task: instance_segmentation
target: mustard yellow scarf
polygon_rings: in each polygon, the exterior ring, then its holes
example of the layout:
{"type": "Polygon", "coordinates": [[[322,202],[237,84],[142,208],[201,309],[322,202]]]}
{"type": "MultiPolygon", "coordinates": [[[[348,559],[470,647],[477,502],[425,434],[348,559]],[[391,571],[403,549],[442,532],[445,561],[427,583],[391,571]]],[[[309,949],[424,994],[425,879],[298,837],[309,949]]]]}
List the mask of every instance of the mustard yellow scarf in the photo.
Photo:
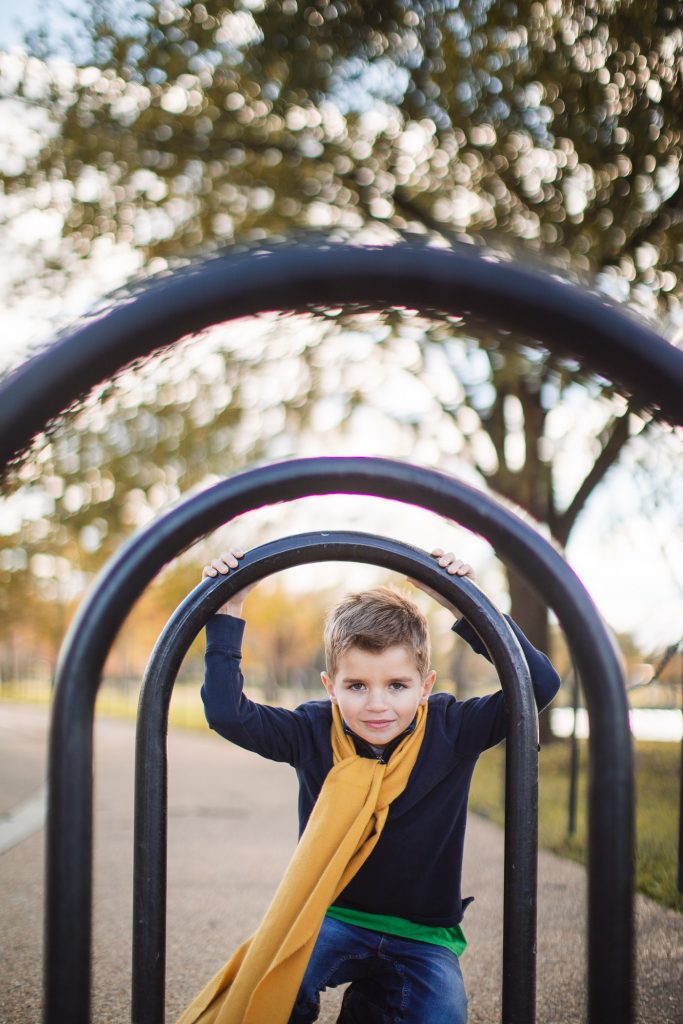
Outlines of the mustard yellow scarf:
{"type": "Polygon", "coordinates": [[[420,749],[426,725],[427,704],[419,706],[416,728],[402,740],[386,765],[356,754],[352,738],[345,733],[338,707],[333,704],[332,742],[334,763],[325,780],[305,830],[263,920],[254,935],[243,943],[181,1016],[176,1024],[287,1024],[326,911],[372,853],[384,826],[390,805],[404,790],[420,749]]]}

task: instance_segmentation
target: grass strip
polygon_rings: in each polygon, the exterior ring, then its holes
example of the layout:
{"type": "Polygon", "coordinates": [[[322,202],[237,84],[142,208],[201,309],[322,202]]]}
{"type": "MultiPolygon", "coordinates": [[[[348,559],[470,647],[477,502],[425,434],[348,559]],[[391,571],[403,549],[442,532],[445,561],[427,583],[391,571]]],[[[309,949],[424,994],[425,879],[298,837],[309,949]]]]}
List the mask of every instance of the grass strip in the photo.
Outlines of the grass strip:
{"type": "MultiPolygon", "coordinates": [[[[679,796],[681,751],[679,743],[634,741],[634,757],[636,788],[636,890],[666,906],[683,913],[683,896],[677,888],[679,796]]],[[[560,855],[586,864],[586,833],[587,741],[579,741],[579,773],[576,833],[568,836],[568,815],[570,743],[567,739],[544,745],[539,757],[539,845],[560,855]]],[[[471,810],[503,826],[504,820],[504,743],[481,755],[474,776],[469,805],[471,810]]]]}

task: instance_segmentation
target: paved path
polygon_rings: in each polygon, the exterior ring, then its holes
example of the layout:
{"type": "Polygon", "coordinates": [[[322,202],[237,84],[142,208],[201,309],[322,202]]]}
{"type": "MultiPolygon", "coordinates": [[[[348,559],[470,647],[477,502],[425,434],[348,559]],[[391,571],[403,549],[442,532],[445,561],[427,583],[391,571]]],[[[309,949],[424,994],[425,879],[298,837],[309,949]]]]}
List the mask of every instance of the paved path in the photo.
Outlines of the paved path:
{"type": "MultiPolygon", "coordinates": [[[[171,1021],[228,954],[257,924],[296,841],[294,773],[288,767],[272,764],[209,735],[176,731],[169,737],[169,916],[167,1021],[171,1021]]],[[[132,864],[133,731],[130,722],[104,721],[96,728],[96,834],[93,1022],[119,1024],[129,1019],[130,979],[130,895],[132,864]]],[[[39,830],[0,855],[0,1024],[35,1024],[40,1021],[43,835],[39,830]]],[[[578,1024],[583,1021],[585,873],[581,867],[542,852],[540,859],[538,1024],[578,1024]]],[[[466,929],[471,946],[461,961],[470,1000],[470,1024],[493,1024],[500,1019],[500,963],[502,907],[502,833],[495,827],[473,816],[468,833],[464,890],[478,897],[467,913],[466,929]]],[[[639,898],[637,905],[639,956],[637,1024],[683,1024],[683,917],[639,898]]],[[[0,704],[0,792],[11,794],[20,803],[33,797],[42,780],[45,715],[41,710],[0,704]]],[[[331,993],[320,1018],[321,1024],[334,1024],[339,996],[331,993]]]]}

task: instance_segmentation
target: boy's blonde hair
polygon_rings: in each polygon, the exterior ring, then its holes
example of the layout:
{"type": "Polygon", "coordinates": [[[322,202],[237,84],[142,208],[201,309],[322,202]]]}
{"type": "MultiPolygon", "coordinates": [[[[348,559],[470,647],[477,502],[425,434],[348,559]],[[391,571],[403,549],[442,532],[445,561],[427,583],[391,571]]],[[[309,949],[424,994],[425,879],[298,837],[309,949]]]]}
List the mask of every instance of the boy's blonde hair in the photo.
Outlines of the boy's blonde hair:
{"type": "Polygon", "coordinates": [[[336,673],[340,656],[353,647],[379,653],[397,644],[407,648],[414,654],[417,668],[421,678],[425,678],[429,670],[430,656],[430,641],[426,617],[412,601],[399,592],[386,587],[379,587],[371,590],[347,595],[339,604],[328,612],[325,622],[324,633],[326,668],[328,675],[333,678],[336,673]]]}

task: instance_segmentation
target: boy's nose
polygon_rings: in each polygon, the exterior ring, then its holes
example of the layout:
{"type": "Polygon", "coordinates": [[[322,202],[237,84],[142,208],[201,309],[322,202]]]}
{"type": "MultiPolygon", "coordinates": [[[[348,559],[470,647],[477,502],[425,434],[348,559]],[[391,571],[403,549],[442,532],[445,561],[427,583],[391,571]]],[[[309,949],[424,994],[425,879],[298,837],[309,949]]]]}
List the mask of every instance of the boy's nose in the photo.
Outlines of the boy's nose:
{"type": "Polygon", "coordinates": [[[383,710],[386,706],[385,694],[381,691],[375,691],[371,690],[369,694],[367,706],[368,710],[383,710]]]}

